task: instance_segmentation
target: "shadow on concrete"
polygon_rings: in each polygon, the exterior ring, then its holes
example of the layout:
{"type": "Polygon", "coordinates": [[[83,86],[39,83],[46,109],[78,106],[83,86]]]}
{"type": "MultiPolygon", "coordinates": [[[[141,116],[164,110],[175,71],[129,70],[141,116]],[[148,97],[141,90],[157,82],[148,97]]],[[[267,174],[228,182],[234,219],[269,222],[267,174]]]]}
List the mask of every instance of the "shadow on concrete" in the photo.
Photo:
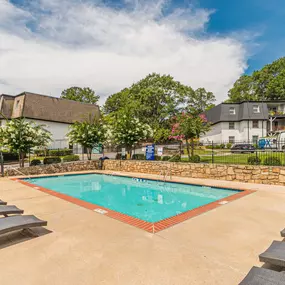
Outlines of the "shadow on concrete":
{"type": "Polygon", "coordinates": [[[23,230],[17,231],[10,233],[5,234],[0,237],[0,249],[2,249],[8,247],[27,241],[37,238],[39,238],[42,236],[52,233],[53,232],[45,228],[40,227],[38,228],[33,228],[32,230],[28,231],[23,230]]]}

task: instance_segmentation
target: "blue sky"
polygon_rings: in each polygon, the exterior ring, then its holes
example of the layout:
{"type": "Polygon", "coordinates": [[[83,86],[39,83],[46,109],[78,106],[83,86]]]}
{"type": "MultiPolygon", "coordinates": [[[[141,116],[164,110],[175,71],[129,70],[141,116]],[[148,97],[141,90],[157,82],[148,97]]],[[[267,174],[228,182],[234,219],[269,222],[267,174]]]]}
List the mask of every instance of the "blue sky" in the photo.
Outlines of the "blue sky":
{"type": "Polygon", "coordinates": [[[152,72],[171,75],[177,80],[194,88],[204,87],[215,94],[218,102],[226,99],[228,90],[243,73],[249,73],[278,58],[285,55],[285,13],[284,0],[156,0],[10,0],[0,0],[1,21],[0,26],[1,53],[0,62],[0,93],[16,94],[25,91],[36,92],[58,97],[63,89],[73,86],[88,86],[96,90],[103,103],[107,96],[129,86],[152,72]]]}
{"type": "Polygon", "coordinates": [[[254,69],[259,69],[263,66],[285,55],[285,4],[284,0],[199,0],[199,6],[210,9],[215,9],[215,13],[211,17],[208,27],[208,32],[211,33],[227,34],[233,32],[247,31],[257,35],[254,39],[255,45],[251,55],[248,60],[249,68],[245,71],[250,74],[254,69]]]}

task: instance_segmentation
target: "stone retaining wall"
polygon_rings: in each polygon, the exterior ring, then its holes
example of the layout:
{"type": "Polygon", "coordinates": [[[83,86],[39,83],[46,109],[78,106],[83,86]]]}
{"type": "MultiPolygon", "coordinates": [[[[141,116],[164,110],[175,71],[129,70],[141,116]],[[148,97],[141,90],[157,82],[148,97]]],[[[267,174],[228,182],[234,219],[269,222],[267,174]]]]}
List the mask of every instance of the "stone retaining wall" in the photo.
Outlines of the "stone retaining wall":
{"type": "Polygon", "coordinates": [[[63,163],[46,165],[38,166],[34,166],[22,168],[18,168],[17,171],[14,169],[6,169],[5,172],[5,176],[21,176],[21,172],[22,173],[26,175],[31,175],[50,174],[57,173],[72,172],[90,170],[95,170],[99,169],[98,165],[98,161],[84,161],[80,162],[75,162],[63,163]]]}
{"type": "Polygon", "coordinates": [[[152,161],[130,161],[106,160],[104,163],[104,170],[118,171],[133,172],[153,174],[160,174],[162,170],[167,170],[171,169],[172,176],[177,176],[195,178],[203,178],[242,182],[277,185],[285,185],[285,167],[267,166],[236,165],[205,164],[180,163],[176,163],[152,161]]]}

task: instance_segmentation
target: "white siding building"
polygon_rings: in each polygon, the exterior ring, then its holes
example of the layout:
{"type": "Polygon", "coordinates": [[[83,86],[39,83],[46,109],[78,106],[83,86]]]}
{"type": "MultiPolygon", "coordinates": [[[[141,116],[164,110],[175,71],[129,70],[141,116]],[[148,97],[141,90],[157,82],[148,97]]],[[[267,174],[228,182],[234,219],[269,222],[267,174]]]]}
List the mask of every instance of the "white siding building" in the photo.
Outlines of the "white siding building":
{"type": "MultiPolygon", "coordinates": [[[[44,126],[52,135],[52,142],[49,148],[70,148],[69,143],[66,136],[69,130],[69,126],[76,121],[82,121],[91,116],[96,117],[100,116],[99,106],[92,104],[87,104],[69,100],[26,92],[24,92],[16,96],[6,95],[0,95],[0,110],[8,119],[17,118],[25,118],[36,123],[44,126]]],[[[0,123],[5,124],[5,120],[0,117],[0,123]]]]}
{"type": "Polygon", "coordinates": [[[201,142],[227,143],[228,142],[232,143],[243,142],[257,142],[259,138],[267,135],[268,121],[269,116],[267,104],[260,102],[243,102],[239,104],[223,103],[216,106],[205,113],[208,121],[212,123],[211,130],[201,137],[201,142]]]}

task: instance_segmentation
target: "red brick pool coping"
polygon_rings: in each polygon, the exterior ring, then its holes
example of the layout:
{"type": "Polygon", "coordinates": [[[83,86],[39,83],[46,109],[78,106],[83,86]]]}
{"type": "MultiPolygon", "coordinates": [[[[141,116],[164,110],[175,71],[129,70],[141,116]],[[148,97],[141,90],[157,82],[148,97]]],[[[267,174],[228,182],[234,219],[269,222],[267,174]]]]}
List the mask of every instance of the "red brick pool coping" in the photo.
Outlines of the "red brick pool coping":
{"type": "MultiPolygon", "coordinates": [[[[64,200],[75,204],[90,210],[102,210],[106,212],[103,215],[120,221],[136,227],[146,231],[150,233],[156,233],[170,227],[211,210],[219,207],[225,204],[220,202],[230,202],[239,199],[256,191],[250,190],[246,190],[238,189],[239,192],[235,194],[230,196],[213,202],[182,213],[165,219],[154,223],[149,222],[118,212],[112,210],[107,208],[75,198],[40,186],[35,185],[23,180],[25,177],[22,178],[11,178],[11,180],[16,181],[20,183],[56,197],[60,198],[64,200]]],[[[33,178],[46,177],[44,176],[39,176],[33,178]]],[[[177,181],[170,181],[171,182],[182,183],[177,181]]],[[[192,183],[188,185],[193,185],[192,183]]]]}

